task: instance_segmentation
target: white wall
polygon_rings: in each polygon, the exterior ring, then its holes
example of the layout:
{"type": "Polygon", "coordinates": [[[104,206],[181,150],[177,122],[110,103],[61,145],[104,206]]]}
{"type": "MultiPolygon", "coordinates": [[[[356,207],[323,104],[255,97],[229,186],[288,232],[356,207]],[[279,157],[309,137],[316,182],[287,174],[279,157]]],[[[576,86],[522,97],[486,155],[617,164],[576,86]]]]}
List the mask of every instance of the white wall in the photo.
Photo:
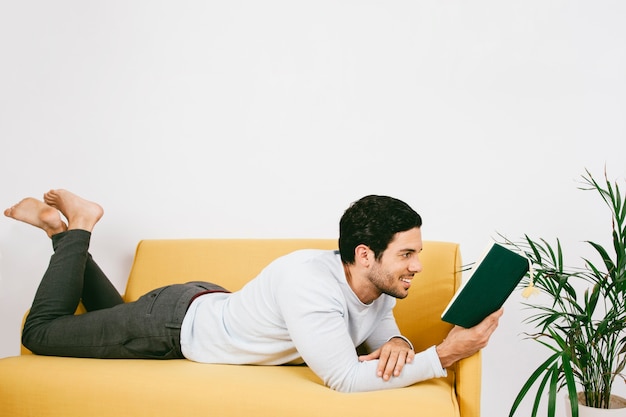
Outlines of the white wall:
{"type": "MultiPolygon", "coordinates": [[[[524,233],[550,238],[561,237],[574,260],[586,251],[583,240],[609,241],[608,213],[594,195],[575,189],[585,167],[600,177],[606,164],[610,176],[624,184],[626,144],[626,3],[619,1],[333,1],[298,2],[286,1],[12,1],[0,1],[0,206],[8,207],[27,195],[39,197],[50,188],[67,188],[103,204],[107,213],[95,231],[91,252],[122,291],[137,241],[143,238],[198,237],[336,237],[338,218],[350,202],[368,193],[390,194],[405,200],[423,214],[425,239],[460,241],[465,262],[474,261],[489,238],[500,232],[516,239],[524,233]]],[[[0,357],[17,354],[21,314],[28,308],[51,251],[44,233],[8,219],[0,220],[0,357]]],[[[524,338],[519,294],[507,302],[505,318],[484,355],[483,416],[505,416],[520,385],[546,352],[524,338]]]]}

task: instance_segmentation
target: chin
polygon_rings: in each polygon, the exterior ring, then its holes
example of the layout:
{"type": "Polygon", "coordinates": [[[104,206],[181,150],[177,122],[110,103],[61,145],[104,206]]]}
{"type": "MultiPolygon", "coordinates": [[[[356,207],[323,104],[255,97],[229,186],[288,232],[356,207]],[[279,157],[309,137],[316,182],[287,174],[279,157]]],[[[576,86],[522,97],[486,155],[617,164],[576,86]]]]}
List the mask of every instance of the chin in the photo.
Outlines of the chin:
{"type": "Polygon", "coordinates": [[[393,297],[398,299],[402,299],[406,298],[409,294],[408,290],[403,292],[386,292],[386,294],[393,297]]]}

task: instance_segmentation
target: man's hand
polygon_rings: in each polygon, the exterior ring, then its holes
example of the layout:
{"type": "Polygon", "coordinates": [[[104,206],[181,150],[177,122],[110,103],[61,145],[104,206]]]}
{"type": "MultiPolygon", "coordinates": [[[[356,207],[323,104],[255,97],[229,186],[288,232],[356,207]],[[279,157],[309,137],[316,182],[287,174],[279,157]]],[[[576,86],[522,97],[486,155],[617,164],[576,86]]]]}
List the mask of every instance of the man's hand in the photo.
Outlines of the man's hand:
{"type": "Polygon", "coordinates": [[[363,362],[378,359],[379,363],[377,369],[377,375],[387,381],[393,376],[399,376],[405,364],[413,361],[415,353],[407,342],[401,338],[392,338],[378,349],[367,355],[363,355],[359,357],[359,361],[363,362]]]}
{"type": "Polygon", "coordinates": [[[487,317],[479,324],[471,328],[467,329],[456,325],[448,334],[442,343],[436,347],[437,352],[441,363],[444,368],[448,368],[459,360],[470,356],[477,352],[486,346],[492,334],[498,326],[499,320],[503,313],[502,308],[487,317]]]}

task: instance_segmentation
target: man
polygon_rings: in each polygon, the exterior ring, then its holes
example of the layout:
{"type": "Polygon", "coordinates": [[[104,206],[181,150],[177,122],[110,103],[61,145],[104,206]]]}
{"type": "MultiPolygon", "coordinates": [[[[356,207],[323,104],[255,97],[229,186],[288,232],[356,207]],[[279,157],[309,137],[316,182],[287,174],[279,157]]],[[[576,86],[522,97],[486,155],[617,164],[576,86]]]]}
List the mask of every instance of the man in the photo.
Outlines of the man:
{"type": "Polygon", "coordinates": [[[446,376],[445,368],[485,347],[503,311],[496,312],[472,329],[454,327],[442,343],[416,354],[410,342],[401,335],[392,314],[396,298],[407,297],[415,274],[422,270],[418,255],[422,248],[421,217],[404,202],[387,196],[367,196],[352,204],[340,219],[339,251],[309,250],[297,251],[277,259],[239,291],[232,293],[214,284],[197,282],[173,285],[157,289],[130,303],[125,303],[88,253],[91,232],[103,214],[101,206],[64,190],[50,190],[41,201],[29,197],[5,211],[5,215],[40,228],[52,239],[54,253],[38,289],[23,329],[23,344],[35,353],[45,355],[108,358],[145,358],[164,359],[181,358],[210,363],[273,365],[306,363],[330,388],[344,392],[366,391],[407,386],[422,380],[446,376]],[[73,312],[81,300],[89,311],[76,317],[73,312]],[[357,349],[369,352],[358,357],[357,349]]]}

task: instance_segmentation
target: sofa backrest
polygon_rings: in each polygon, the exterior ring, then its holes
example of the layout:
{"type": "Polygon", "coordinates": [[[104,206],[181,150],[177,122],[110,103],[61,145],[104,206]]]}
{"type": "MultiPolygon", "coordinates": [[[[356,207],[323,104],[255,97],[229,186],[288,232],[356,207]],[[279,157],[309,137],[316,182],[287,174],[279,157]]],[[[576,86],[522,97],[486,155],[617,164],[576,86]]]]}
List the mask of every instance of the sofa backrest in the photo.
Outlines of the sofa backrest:
{"type": "MultiPolygon", "coordinates": [[[[138,244],[124,297],[126,301],[132,301],[151,290],[168,284],[192,281],[208,281],[216,283],[232,291],[236,291],[253,278],[268,264],[276,258],[295,250],[307,248],[337,249],[337,241],[329,239],[166,239],[162,240],[143,240],[138,244]]],[[[461,257],[458,243],[426,241],[420,257],[424,269],[414,280],[407,298],[398,301],[394,313],[402,333],[413,342],[418,352],[442,341],[452,327],[439,318],[461,281],[461,257]]]]}

